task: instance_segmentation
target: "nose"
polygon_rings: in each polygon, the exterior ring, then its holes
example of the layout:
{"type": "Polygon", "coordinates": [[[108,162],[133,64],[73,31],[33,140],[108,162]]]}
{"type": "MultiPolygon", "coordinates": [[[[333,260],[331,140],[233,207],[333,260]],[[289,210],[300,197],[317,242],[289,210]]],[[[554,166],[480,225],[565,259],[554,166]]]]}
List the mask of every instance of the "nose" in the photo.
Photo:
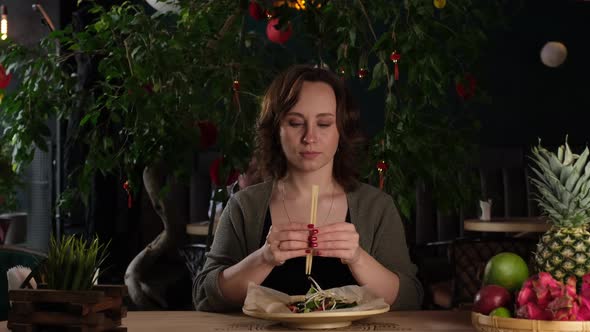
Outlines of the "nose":
{"type": "Polygon", "coordinates": [[[311,125],[308,125],[306,129],[306,131],[303,137],[303,142],[307,144],[315,143],[317,140],[315,135],[315,131],[313,129],[311,125]]]}

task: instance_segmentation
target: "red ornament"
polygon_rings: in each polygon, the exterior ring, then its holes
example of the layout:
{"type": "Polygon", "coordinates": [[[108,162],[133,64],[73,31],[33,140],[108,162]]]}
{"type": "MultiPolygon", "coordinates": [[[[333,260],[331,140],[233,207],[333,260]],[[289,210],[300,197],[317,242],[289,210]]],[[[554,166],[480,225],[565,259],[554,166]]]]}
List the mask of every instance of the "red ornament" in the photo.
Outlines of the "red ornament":
{"type": "Polygon", "coordinates": [[[128,208],[131,209],[132,207],[132,197],[129,182],[128,180],[123,183],[123,189],[127,192],[128,198],[128,208]]]}
{"type": "Polygon", "coordinates": [[[240,90],[240,84],[238,80],[234,80],[232,84],[232,89],[237,92],[238,91],[240,90]]]}
{"type": "Polygon", "coordinates": [[[388,165],[384,160],[377,162],[376,166],[378,171],[380,172],[384,172],[387,171],[389,166],[388,165]]]}
{"type": "Polygon", "coordinates": [[[6,71],[2,64],[0,64],[0,89],[6,89],[10,83],[12,76],[12,74],[6,74],[6,71]]]}
{"type": "MultiPolygon", "coordinates": [[[[221,157],[214,160],[211,164],[209,170],[210,177],[212,181],[217,187],[221,186],[220,175],[220,170],[223,159],[221,157]]],[[[228,186],[237,181],[239,176],[239,172],[234,169],[231,169],[230,173],[225,182],[225,186],[228,186]]]]}
{"type": "Polygon", "coordinates": [[[277,26],[279,22],[279,18],[272,18],[267,24],[266,32],[267,36],[270,41],[275,43],[282,44],[289,40],[292,34],[292,26],[290,21],[282,29],[278,29],[277,26]]]}
{"type": "Polygon", "coordinates": [[[376,166],[379,174],[379,187],[382,191],[384,189],[384,185],[385,177],[384,173],[386,172],[389,166],[388,165],[384,160],[380,160],[382,161],[377,162],[376,166]]]}
{"type": "Polygon", "coordinates": [[[397,51],[393,51],[390,56],[390,60],[393,61],[394,65],[394,80],[399,80],[399,73],[398,62],[401,58],[401,54],[396,52],[397,51]]]}
{"type": "Polygon", "coordinates": [[[477,83],[475,79],[470,73],[466,73],[464,77],[464,80],[467,84],[467,86],[464,85],[463,82],[457,82],[456,85],[456,91],[459,96],[464,100],[466,101],[473,97],[474,96],[477,83]]]}
{"type": "Polygon", "coordinates": [[[393,51],[390,56],[390,60],[394,62],[394,63],[400,60],[401,58],[401,54],[396,52],[397,51],[393,51]]]}
{"type": "Polygon", "coordinates": [[[200,140],[199,144],[201,149],[206,149],[212,146],[216,143],[218,132],[215,124],[206,120],[196,122],[199,128],[200,134],[200,140]]]}
{"type": "Polygon", "coordinates": [[[252,0],[251,0],[248,7],[249,15],[254,19],[258,21],[262,20],[266,17],[265,12],[262,8],[256,1],[252,0]]]}
{"type": "Polygon", "coordinates": [[[358,70],[357,74],[359,79],[363,79],[368,73],[368,70],[364,68],[362,68],[358,70]]]}

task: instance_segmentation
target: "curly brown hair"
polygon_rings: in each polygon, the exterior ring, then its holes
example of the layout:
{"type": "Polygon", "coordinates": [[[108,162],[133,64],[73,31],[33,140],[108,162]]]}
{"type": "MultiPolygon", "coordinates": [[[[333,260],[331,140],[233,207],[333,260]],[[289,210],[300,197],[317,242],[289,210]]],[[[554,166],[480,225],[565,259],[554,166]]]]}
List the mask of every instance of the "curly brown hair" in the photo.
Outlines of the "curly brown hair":
{"type": "Polygon", "coordinates": [[[263,98],[261,112],[257,122],[256,145],[255,154],[259,167],[259,173],[265,178],[280,179],[286,175],[287,167],[287,161],[280,144],[279,129],[281,121],[286,114],[295,106],[298,101],[303,82],[323,82],[331,86],[336,96],[336,124],[340,136],[337,150],[334,159],[333,175],[335,179],[347,192],[352,190],[356,187],[358,174],[356,167],[356,158],[364,141],[360,129],[358,108],[352,97],[351,93],[341,78],[327,70],[306,65],[295,65],[278,75],[270,85],[263,98]]]}

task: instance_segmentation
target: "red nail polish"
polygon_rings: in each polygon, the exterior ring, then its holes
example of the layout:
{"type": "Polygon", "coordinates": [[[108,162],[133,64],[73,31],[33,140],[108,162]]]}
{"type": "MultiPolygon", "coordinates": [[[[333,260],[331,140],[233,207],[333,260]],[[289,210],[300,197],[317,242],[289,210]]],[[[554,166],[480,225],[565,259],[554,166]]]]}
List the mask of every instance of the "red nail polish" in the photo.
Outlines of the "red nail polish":
{"type": "Polygon", "coordinates": [[[315,234],[317,234],[319,232],[318,229],[313,229],[312,233],[315,234]]]}
{"type": "Polygon", "coordinates": [[[308,240],[314,242],[312,241],[317,241],[317,237],[313,236],[310,236],[308,239],[308,240]]]}
{"type": "Polygon", "coordinates": [[[310,249],[306,249],[305,252],[309,254],[310,252],[311,254],[311,250],[310,249]]]}
{"type": "Polygon", "coordinates": [[[314,250],[314,254],[318,256],[321,255],[321,252],[316,250],[315,252],[314,250]]]}
{"type": "Polygon", "coordinates": [[[308,224],[307,227],[311,229],[314,228],[314,224],[308,224]]]}
{"type": "Polygon", "coordinates": [[[319,245],[317,243],[313,242],[311,244],[312,247],[316,247],[319,245]]]}

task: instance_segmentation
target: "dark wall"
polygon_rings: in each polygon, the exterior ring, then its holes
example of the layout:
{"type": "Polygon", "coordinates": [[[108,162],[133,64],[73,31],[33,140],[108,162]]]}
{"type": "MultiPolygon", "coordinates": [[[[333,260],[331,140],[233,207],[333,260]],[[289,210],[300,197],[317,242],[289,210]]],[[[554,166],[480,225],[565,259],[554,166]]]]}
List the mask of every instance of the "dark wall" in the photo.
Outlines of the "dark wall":
{"type": "Polygon", "coordinates": [[[528,146],[536,143],[539,136],[546,145],[556,145],[563,142],[565,135],[569,133],[569,142],[578,145],[585,144],[590,137],[587,119],[590,112],[590,83],[588,77],[590,73],[590,1],[544,0],[530,0],[524,2],[524,8],[510,19],[509,29],[505,32],[493,34],[490,43],[490,53],[482,59],[485,70],[484,83],[488,83],[492,103],[479,111],[482,124],[481,144],[492,146],[528,146]],[[540,50],[547,41],[560,41],[568,48],[567,60],[559,67],[553,68],[545,66],[540,60],[540,50]]]}

